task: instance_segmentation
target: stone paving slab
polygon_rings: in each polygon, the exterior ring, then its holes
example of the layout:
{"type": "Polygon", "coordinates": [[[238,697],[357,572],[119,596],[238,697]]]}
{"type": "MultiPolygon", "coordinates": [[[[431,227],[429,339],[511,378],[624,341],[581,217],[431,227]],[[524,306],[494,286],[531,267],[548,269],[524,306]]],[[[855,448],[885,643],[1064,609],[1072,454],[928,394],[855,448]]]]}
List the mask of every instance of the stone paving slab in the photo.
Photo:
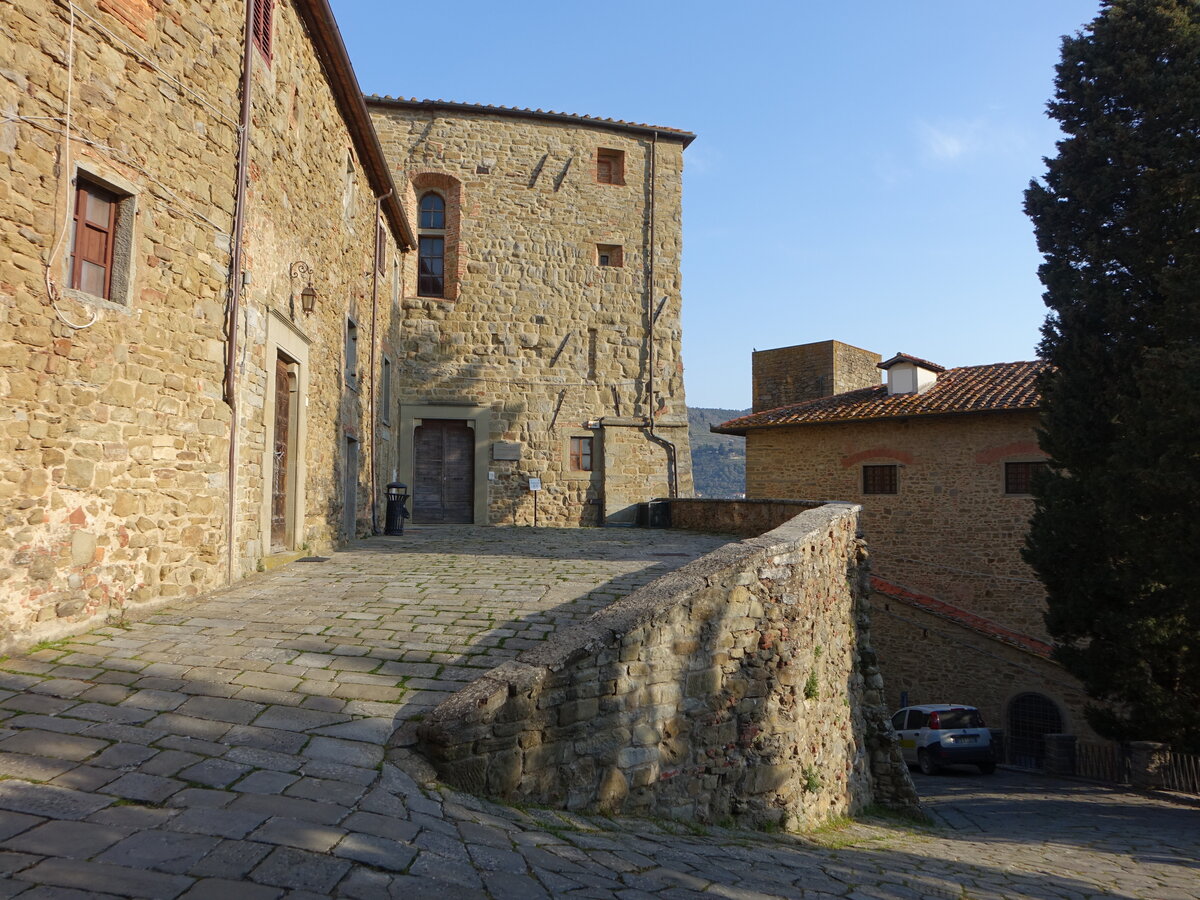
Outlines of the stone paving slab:
{"type": "Polygon", "coordinates": [[[547,810],[507,808],[418,781],[383,757],[391,732],[490,668],[724,541],[715,537],[662,531],[429,528],[359,543],[321,563],[296,563],[190,604],[162,608],[143,621],[105,628],[0,661],[0,898],[71,900],[100,897],[273,898],[558,898],[845,898],[1145,898],[1200,898],[1200,809],[1095,786],[1018,774],[915,776],[934,820],[930,827],[868,819],[805,836],[754,833],[657,821],[589,817],[547,810]]]}

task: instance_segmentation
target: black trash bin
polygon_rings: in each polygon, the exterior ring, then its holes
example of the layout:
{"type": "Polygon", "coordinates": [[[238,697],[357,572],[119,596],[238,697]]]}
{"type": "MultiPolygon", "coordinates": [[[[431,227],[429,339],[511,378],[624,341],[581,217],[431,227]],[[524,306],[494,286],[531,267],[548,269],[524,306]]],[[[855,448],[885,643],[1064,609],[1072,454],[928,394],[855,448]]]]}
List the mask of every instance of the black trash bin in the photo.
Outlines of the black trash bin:
{"type": "Polygon", "coordinates": [[[406,484],[397,482],[387,484],[386,495],[387,499],[384,535],[403,535],[404,520],[410,516],[406,504],[409,497],[406,484]]]}

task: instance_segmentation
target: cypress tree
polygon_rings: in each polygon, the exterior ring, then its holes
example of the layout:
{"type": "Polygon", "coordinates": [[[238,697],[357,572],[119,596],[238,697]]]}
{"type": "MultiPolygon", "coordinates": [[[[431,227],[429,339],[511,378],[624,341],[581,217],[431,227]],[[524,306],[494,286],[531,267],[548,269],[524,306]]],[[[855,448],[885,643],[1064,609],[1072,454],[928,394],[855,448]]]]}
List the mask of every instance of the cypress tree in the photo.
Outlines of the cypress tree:
{"type": "Polygon", "coordinates": [[[1042,330],[1041,353],[1054,367],[1043,379],[1040,442],[1051,459],[1048,470],[1035,486],[1035,510],[1024,556],[1047,588],[1047,628],[1057,643],[1056,658],[1082,681],[1090,697],[1089,723],[1108,738],[1169,741],[1176,749],[1200,752],[1200,3],[1195,0],[1104,0],[1100,15],[1080,33],[1064,38],[1050,110],[1064,134],[1041,182],[1033,181],[1024,198],[1044,261],[1039,270],[1049,314],[1042,330]]]}

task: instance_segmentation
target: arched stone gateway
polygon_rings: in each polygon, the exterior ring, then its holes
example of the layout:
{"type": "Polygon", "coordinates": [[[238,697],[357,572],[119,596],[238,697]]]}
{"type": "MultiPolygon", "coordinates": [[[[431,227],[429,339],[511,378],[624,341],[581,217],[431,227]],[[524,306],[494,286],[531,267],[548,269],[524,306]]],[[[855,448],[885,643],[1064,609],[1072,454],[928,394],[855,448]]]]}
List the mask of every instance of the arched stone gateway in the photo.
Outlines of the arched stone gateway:
{"type": "Polygon", "coordinates": [[[1061,733],[1063,729],[1063,718],[1056,704],[1044,695],[1032,691],[1015,696],[1009,704],[1008,717],[1009,763],[1026,768],[1042,768],[1045,760],[1045,735],[1061,733]]]}

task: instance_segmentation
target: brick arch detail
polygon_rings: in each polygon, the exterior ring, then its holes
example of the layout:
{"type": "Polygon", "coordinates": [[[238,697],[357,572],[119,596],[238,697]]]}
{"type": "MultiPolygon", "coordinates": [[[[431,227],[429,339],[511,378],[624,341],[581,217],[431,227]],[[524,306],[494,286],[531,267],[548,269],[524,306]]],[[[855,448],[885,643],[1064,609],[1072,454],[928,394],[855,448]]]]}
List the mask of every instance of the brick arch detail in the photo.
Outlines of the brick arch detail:
{"type": "Polygon", "coordinates": [[[1012,457],[1023,457],[1046,458],[1046,454],[1041,449],[1036,441],[1018,441],[980,451],[975,455],[975,462],[982,464],[987,464],[997,462],[1012,457]]]}
{"type": "MultiPolygon", "coordinates": [[[[419,227],[418,201],[423,194],[431,190],[441,194],[446,204],[445,253],[445,300],[453,301],[458,299],[465,266],[465,254],[462,250],[461,227],[463,197],[462,183],[452,175],[439,172],[414,172],[410,174],[405,200],[410,220],[419,227]]],[[[417,254],[412,254],[412,275],[405,280],[409,292],[415,297],[417,292],[417,254]]]]}
{"type": "Polygon", "coordinates": [[[893,459],[902,464],[908,465],[914,462],[914,455],[906,451],[885,447],[875,447],[866,449],[843,457],[841,461],[842,468],[847,468],[868,459],[877,458],[893,459]]]}

